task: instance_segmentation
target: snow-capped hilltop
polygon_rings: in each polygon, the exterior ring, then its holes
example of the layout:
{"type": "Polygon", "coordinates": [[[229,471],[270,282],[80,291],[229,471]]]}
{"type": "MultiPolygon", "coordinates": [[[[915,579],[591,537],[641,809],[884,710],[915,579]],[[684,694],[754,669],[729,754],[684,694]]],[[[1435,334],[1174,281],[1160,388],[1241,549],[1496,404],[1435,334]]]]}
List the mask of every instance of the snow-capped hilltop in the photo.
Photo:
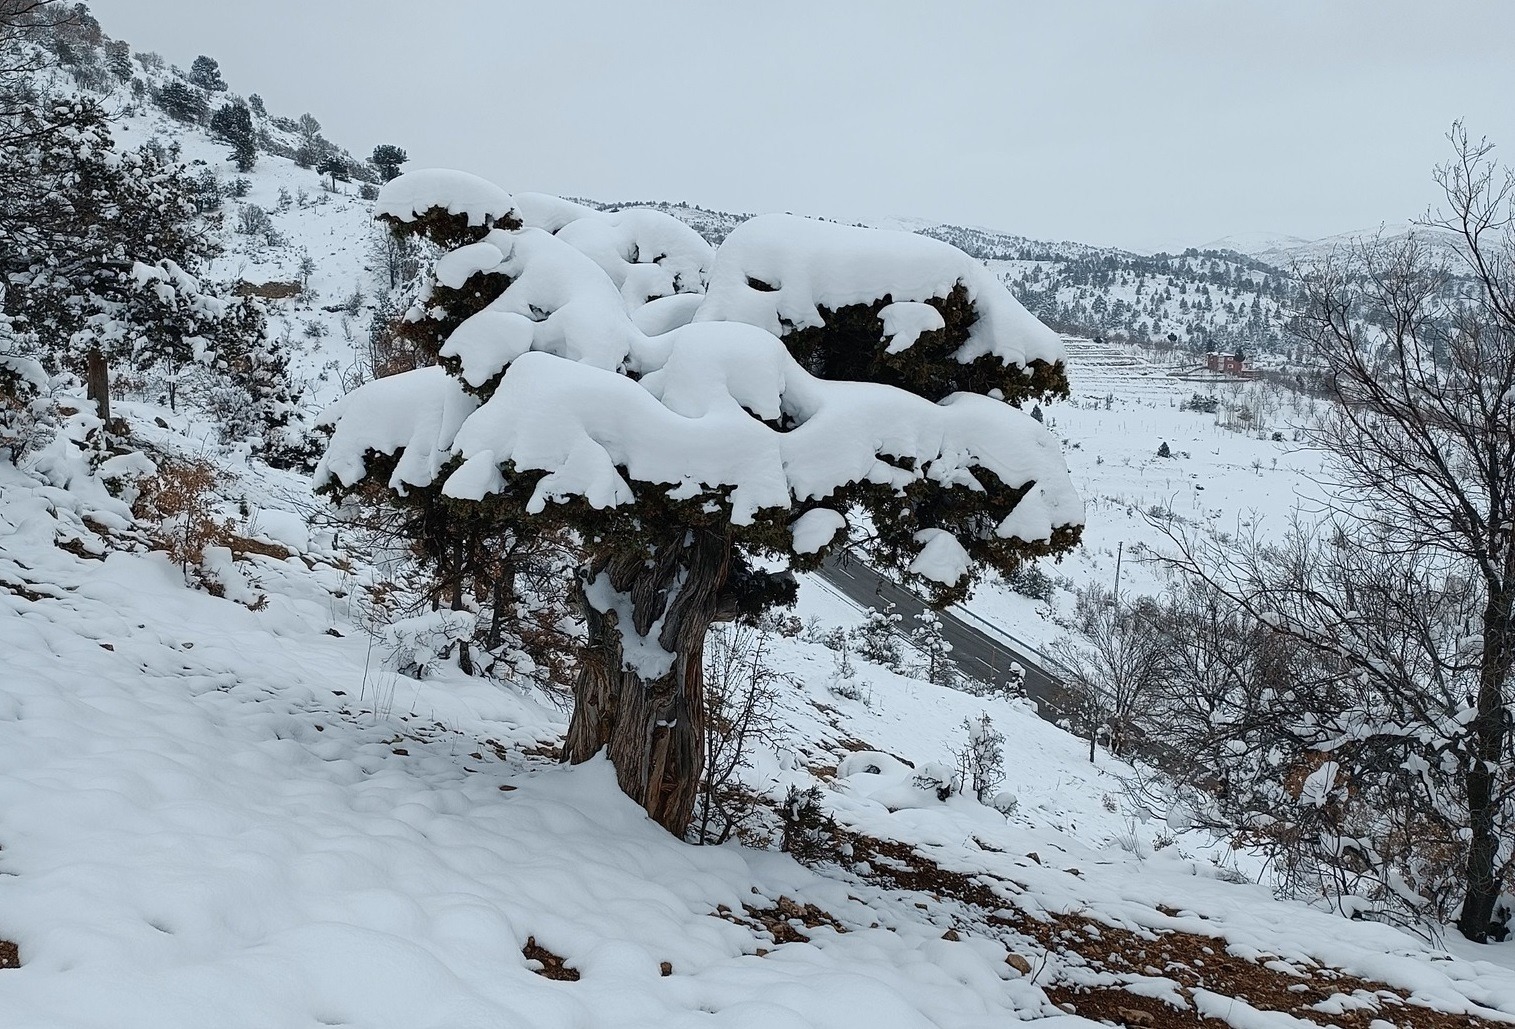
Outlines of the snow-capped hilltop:
{"type": "Polygon", "coordinates": [[[1204,250],[1234,251],[1282,269],[1307,268],[1364,244],[1380,242],[1389,246],[1401,241],[1413,231],[1417,239],[1429,247],[1454,269],[1460,268],[1465,245],[1459,237],[1440,228],[1402,223],[1386,223],[1376,226],[1334,234],[1315,239],[1264,233],[1257,233],[1229,236],[1205,245],[1204,250]]]}
{"type": "Polygon", "coordinates": [[[1232,251],[1262,258],[1269,254],[1287,253],[1296,248],[1310,244],[1310,240],[1289,234],[1254,231],[1227,235],[1199,246],[1200,251],[1232,251]]]}

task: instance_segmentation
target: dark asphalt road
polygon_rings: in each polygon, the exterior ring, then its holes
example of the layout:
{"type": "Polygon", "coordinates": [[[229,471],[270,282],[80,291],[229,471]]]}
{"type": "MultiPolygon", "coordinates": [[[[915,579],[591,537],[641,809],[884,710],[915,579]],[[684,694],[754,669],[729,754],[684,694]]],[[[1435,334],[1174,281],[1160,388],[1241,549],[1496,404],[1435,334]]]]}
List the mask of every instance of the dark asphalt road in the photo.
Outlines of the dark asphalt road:
{"type": "MultiPolygon", "coordinates": [[[[1040,717],[1054,722],[1063,716],[1061,705],[1067,703],[1057,676],[1044,667],[1040,659],[977,628],[948,611],[940,611],[943,634],[952,645],[951,659],[963,673],[973,679],[989,683],[1002,682],[1011,662],[1018,662],[1025,671],[1027,695],[1036,703],[1040,717]]],[[[819,574],[828,584],[862,607],[883,608],[892,601],[904,627],[912,626],[914,617],[928,607],[921,599],[851,556],[841,559],[833,555],[824,564],[819,574]]]]}

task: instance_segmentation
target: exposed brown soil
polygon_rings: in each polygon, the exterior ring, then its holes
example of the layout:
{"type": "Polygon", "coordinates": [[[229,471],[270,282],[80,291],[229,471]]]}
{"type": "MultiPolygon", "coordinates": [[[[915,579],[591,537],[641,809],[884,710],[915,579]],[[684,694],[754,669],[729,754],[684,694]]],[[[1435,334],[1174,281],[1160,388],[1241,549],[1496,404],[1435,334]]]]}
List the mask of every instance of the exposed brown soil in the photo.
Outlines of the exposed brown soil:
{"type": "Polygon", "coordinates": [[[57,548],[83,559],[104,561],[107,555],[104,551],[96,551],[91,549],[80,536],[54,541],[57,548]]]}
{"type": "Polygon", "coordinates": [[[256,283],[240,279],[234,288],[236,296],[254,296],[266,299],[286,299],[300,296],[303,291],[303,285],[297,281],[275,281],[256,283]]]}
{"type": "Polygon", "coordinates": [[[531,969],[537,974],[546,978],[559,981],[578,981],[581,977],[577,970],[566,966],[564,958],[539,945],[532,935],[522,949],[523,956],[529,960],[538,963],[541,967],[531,969]]]}
{"type": "Polygon", "coordinates": [[[32,584],[5,580],[0,580],[0,588],[30,602],[36,603],[48,599],[56,599],[53,594],[40,592],[32,588],[32,584]]]}
{"type": "Polygon", "coordinates": [[[21,967],[19,946],[11,941],[0,939],[0,969],[12,969],[21,967]]]}
{"type": "MultiPolygon", "coordinates": [[[[981,911],[984,926],[1003,928],[1034,941],[1044,952],[1060,956],[1054,967],[1077,967],[1080,978],[1101,981],[1093,986],[1070,981],[1065,973],[1040,984],[1052,1003],[1096,1021],[1145,1029],[1167,1029],[1206,1021],[1223,1026],[1222,1020],[1201,1018],[1193,1004],[1195,990],[1238,999],[1256,1009],[1283,1012],[1316,1025],[1363,1029],[1380,1020],[1401,1029],[1494,1029],[1507,1023],[1435,1011],[1409,1002],[1398,989],[1311,963],[1288,963],[1266,954],[1253,961],[1227,953],[1225,939],[1175,930],[1132,931],[1073,914],[1055,915],[1045,922],[1029,916],[979,877],[950,871],[903,844],[843,833],[856,858],[868,861],[871,869],[865,877],[880,885],[956,900],[981,911]],[[1168,978],[1186,1006],[1179,1008],[1162,999],[1138,996],[1127,988],[1130,982],[1168,978]],[[1331,1006],[1333,1011],[1315,1010],[1317,1004],[1331,1006]],[[1336,1002],[1346,1009],[1334,1014],[1336,1002]]],[[[1002,879],[1011,894],[1021,891],[1017,884],[1002,879]]]]}
{"type": "MultiPolygon", "coordinates": [[[[802,930],[828,926],[840,934],[849,931],[833,915],[812,904],[799,902],[782,895],[773,907],[760,908],[744,905],[740,914],[722,905],[715,911],[716,916],[753,930],[757,933],[770,937],[775,944],[806,942],[811,938],[802,930]]],[[[767,954],[761,948],[759,954],[767,954]]]]}
{"type": "Polygon", "coordinates": [[[227,543],[235,559],[244,559],[250,554],[260,555],[282,561],[295,554],[291,549],[281,544],[268,542],[232,533],[228,535],[227,543]]]}

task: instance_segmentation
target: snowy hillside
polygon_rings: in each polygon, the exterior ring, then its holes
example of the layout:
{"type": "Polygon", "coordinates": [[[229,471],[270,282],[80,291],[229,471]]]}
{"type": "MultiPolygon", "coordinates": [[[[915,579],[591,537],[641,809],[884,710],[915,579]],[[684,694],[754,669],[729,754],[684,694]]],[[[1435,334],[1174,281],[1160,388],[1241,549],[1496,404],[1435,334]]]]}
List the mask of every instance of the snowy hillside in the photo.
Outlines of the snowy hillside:
{"type": "MultiPolygon", "coordinates": [[[[191,588],[164,555],[104,546],[100,526],[120,522],[120,508],[87,484],[61,491],[13,469],[1,472],[0,624],[7,656],[0,752],[0,935],[18,944],[21,968],[0,973],[7,1026],[450,1025],[506,1021],[537,1025],[994,1025],[1079,1011],[1140,1026],[1204,1014],[1245,1028],[1270,1007],[1340,1024],[1476,1024],[1429,1010],[1515,1016],[1515,972],[1431,949],[1398,931],[1281,903],[1228,869],[1245,856],[1130,809],[1109,760],[1089,767],[1079,742],[1014,704],[930,686],[855,659],[861,692],[838,681],[838,655],[823,644],[773,636],[772,663],[785,677],[774,746],[746,776],[758,791],[819,784],[837,847],[808,868],[770,850],[679,844],[616,791],[606,765],[560,766],[552,756],[564,716],[544,695],[443,670],[423,681],[398,676],[361,626],[360,585],[375,573],[319,536],[300,536],[301,482],[246,467],[231,490],[251,502],[222,599],[191,588]],[[1006,734],[1010,817],[967,797],[939,803],[902,763],[946,760],[982,711],[1006,734]]],[[[806,585],[798,611],[816,638],[861,616],[806,585]]],[[[195,447],[191,437],[159,429],[157,446],[195,447]]]]}
{"type": "MultiPolygon", "coordinates": [[[[1049,721],[1014,690],[937,676],[931,635],[869,634],[880,618],[843,599],[819,573],[800,575],[794,608],[711,631],[706,676],[754,704],[738,718],[754,728],[718,785],[730,831],[671,836],[620,790],[608,759],[561,762],[572,696],[539,649],[583,638],[584,617],[560,604],[574,572],[553,556],[520,586],[542,633],[478,674],[466,674],[453,644],[484,601],[419,586],[417,546],[335,509],[306,471],[269,468],[199,403],[168,404],[154,378],[120,374],[112,448],[77,376],[50,378],[35,435],[0,442],[0,1029],[250,1026],[452,1029],[461,1026],[689,1027],[1168,1026],[1206,1021],[1239,1029],[1493,1026],[1515,1023],[1515,941],[1481,947],[1342,916],[1340,898],[1277,899],[1274,869],[1247,840],[1203,827],[1174,784],[1049,721]]],[[[900,483],[985,469],[1068,518],[1081,496],[1087,519],[1079,548],[1010,582],[991,574],[957,610],[1043,655],[1066,635],[1081,592],[1118,583],[1122,595],[1158,594],[1168,580],[1145,558],[1176,524],[1211,539],[1265,533],[1322,495],[1323,457],[1298,445],[1313,403],[1272,383],[1182,379],[1143,343],[1174,333],[1190,351],[1212,344],[1278,351],[1295,297],[1275,266],[1230,251],[1152,257],[939,225],[876,247],[840,275],[802,280],[785,245],[859,253],[851,228],[670,204],[604,204],[488,189],[505,229],[446,254],[401,250],[373,221],[376,168],[320,140],[344,178],[308,165],[320,127],[259,110],[257,163],[241,172],[200,118],[175,119],[155,99],[185,77],[137,54],[125,78],[77,51],[54,81],[104,99],[122,149],[157,140],[202,177],[207,229],[219,247],[206,276],[259,297],[314,410],[336,422],[360,384],[395,384],[392,326],[434,265],[442,286],[508,274],[515,310],[489,310],[523,346],[509,357],[455,332],[441,358],[474,388],[575,353],[589,366],[576,378],[518,376],[488,401],[457,389],[455,411],[434,419],[414,393],[368,420],[322,466],[335,480],[373,456],[372,436],[434,437],[404,456],[462,484],[449,501],[486,497],[505,465],[539,460],[500,441],[525,438],[511,419],[561,427],[562,440],[586,438],[655,398],[669,417],[604,468],[581,459],[554,481],[563,495],[613,489],[640,459],[691,491],[738,463],[771,459],[748,515],[831,494],[836,464],[867,465],[908,417],[849,404],[876,383],[830,383],[798,368],[766,324],[854,301],[865,271],[899,295],[878,313],[902,352],[943,318],[905,292],[971,285],[984,310],[963,349],[1007,346],[989,330],[1013,323],[1020,364],[1066,354],[1067,403],[917,405],[921,459],[891,451],[900,483]],[[823,411],[806,464],[796,409],[823,411]],[[689,225],[721,252],[633,208],[652,208],[689,225]],[[1024,318],[999,282],[1064,337],[1024,318]],[[553,264],[535,280],[523,268],[544,253],[553,264]],[[633,361],[639,382],[612,372],[633,361]]],[[[828,532],[841,515],[811,505],[828,532]]],[[[390,193],[387,214],[417,216],[390,193]]],[[[784,543],[804,550],[799,518],[784,543]]]]}

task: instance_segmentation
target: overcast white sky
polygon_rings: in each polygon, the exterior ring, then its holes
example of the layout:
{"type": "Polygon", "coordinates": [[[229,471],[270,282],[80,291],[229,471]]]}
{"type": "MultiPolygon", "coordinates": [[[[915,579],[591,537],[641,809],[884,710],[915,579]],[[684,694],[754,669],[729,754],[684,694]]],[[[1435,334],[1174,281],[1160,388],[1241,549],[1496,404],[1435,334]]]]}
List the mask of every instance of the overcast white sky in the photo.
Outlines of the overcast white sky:
{"type": "Polygon", "coordinates": [[[186,68],[198,53],[216,57],[233,91],[260,94],[274,113],[314,113],[331,139],[363,156],[379,141],[405,146],[415,167],[452,166],[484,175],[506,187],[615,200],[670,199],[741,211],[787,210],[845,218],[917,217],[989,226],[1036,237],[1142,247],[1195,245],[1238,233],[1275,232],[1312,238],[1412,218],[1436,198],[1429,170],[1448,155],[1444,134],[1458,116],[1515,161],[1515,8],[1510,0],[1126,0],[790,2],[610,2],[606,0],[93,0],[92,8],[109,34],[186,68]]]}

